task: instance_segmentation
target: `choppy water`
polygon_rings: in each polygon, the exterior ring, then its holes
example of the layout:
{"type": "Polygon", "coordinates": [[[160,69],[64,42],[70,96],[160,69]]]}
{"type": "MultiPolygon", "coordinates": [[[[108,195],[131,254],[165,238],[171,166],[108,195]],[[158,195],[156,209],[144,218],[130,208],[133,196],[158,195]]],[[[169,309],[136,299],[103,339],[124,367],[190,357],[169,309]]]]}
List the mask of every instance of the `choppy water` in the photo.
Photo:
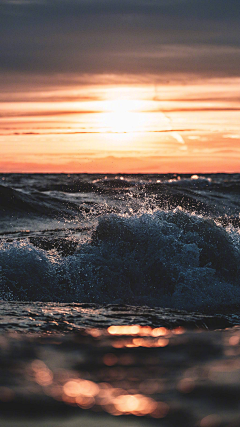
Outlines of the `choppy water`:
{"type": "Polygon", "coordinates": [[[240,188],[240,176],[220,174],[202,176],[146,175],[103,176],[99,175],[41,175],[11,174],[0,176],[1,224],[0,263],[1,296],[2,300],[45,301],[65,303],[125,304],[214,313],[237,313],[240,301],[240,234],[239,230],[240,188]]]}
{"type": "Polygon", "coordinates": [[[240,174],[186,175],[51,175],[1,174],[0,179],[0,418],[2,427],[77,427],[81,425],[88,427],[150,426],[175,427],[238,427],[240,423],[239,397],[240,393],[240,239],[240,174]]]}

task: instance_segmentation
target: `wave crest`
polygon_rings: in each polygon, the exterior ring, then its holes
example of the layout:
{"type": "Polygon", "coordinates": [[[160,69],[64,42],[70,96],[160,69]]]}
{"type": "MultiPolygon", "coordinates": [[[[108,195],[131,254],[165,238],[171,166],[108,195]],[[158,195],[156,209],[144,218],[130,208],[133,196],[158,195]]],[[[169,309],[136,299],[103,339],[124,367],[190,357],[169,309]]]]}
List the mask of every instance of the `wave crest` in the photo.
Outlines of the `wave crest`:
{"type": "Polygon", "coordinates": [[[211,220],[176,209],[170,212],[159,211],[138,216],[124,217],[113,214],[101,217],[90,241],[79,246],[75,254],[62,258],[55,252],[38,249],[28,242],[3,242],[0,247],[1,285],[2,299],[13,298],[11,299],[69,302],[123,303],[169,307],[178,309],[205,310],[209,308],[216,310],[221,307],[240,303],[240,282],[239,275],[240,255],[237,231],[231,233],[211,220]]]}

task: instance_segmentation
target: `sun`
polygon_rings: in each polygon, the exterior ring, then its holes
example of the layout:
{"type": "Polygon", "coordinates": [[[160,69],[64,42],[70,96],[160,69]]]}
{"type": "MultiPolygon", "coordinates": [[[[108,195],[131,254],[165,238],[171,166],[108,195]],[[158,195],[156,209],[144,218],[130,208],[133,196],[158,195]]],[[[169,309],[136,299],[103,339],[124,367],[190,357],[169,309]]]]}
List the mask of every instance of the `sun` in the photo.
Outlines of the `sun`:
{"type": "Polygon", "coordinates": [[[143,113],[141,110],[142,105],[141,101],[134,101],[123,99],[114,99],[116,100],[106,101],[105,100],[104,111],[101,116],[101,124],[108,132],[113,133],[121,133],[138,132],[142,130],[145,122],[143,113]]]}

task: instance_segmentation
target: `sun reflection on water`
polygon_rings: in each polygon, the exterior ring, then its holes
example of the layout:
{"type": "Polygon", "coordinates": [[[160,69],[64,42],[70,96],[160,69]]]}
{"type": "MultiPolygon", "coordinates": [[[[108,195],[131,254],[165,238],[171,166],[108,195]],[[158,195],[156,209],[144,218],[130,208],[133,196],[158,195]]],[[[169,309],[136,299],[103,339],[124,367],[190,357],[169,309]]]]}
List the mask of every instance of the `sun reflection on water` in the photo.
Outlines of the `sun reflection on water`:
{"type": "MultiPolygon", "coordinates": [[[[164,418],[169,411],[169,404],[152,396],[163,391],[165,386],[162,381],[151,378],[138,382],[137,379],[140,375],[137,359],[129,350],[140,347],[148,349],[166,347],[169,343],[170,337],[177,333],[184,333],[184,329],[171,331],[164,327],[153,328],[149,326],[131,325],[114,325],[107,328],[90,328],[82,331],[82,337],[93,339],[101,347],[102,339],[108,343],[106,348],[98,362],[98,367],[94,375],[88,370],[83,371],[53,370],[40,359],[33,360],[27,372],[33,382],[42,387],[47,395],[68,405],[75,406],[85,409],[103,410],[108,413],[115,416],[123,415],[148,416],[155,418],[164,418]],[[107,351],[110,345],[113,351],[107,351]]],[[[80,363],[87,363],[83,351],[78,358],[80,363]]],[[[148,362],[155,364],[157,360],[151,362],[149,358],[148,362]]]]}
{"type": "Polygon", "coordinates": [[[146,423],[155,423],[154,419],[166,418],[166,425],[178,425],[178,417],[189,416],[192,423],[185,425],[208,426],[220,426],[227,414],[226,409],[233,408],[235,414],[239,414],[239,402],[238,398],[240,381],[239,342],[240,332],[239,327],[220,331],[186,331],[183,327],[171,328],[134,325],[114,325],[104,328],[83,328],[73,336],[49,336],[38,338],[33,341],[28,336],[25,341],[19,336],[10,336],[8,346],[4,338],[0,343],[2,363],[11,380],[9,384],[0,387],[0,407],[18,404],[19,388],[23,390],[23,395],[42,404],[42,397],[54,408],[60,408],[64,411],[87,411],[88,415],[100,412],[106,416],[126,416],[146,417],[146,423]],[[25,361],[19,363],[17,348],[25,355],[25,361]],[[28,346],[30,342],[35,342],[35,347],[28,346]],[[190,405],[194,398],[196,408],[190,405]],[[13,372],[17,380],[14,385],[13,372]],[[9,353],[11,346],[13,353],[9,353]]]}

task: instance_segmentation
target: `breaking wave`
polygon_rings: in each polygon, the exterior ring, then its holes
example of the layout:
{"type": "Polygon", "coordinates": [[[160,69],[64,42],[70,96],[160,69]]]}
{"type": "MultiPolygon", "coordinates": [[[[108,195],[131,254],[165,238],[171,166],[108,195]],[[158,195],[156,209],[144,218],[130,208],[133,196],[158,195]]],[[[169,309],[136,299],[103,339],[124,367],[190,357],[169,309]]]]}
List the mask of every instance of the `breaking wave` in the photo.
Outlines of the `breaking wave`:
{"type": "Polygon", "coordinates": [[[0,298],[7,300],[75,302],[119,303],[165,307],[190,310],[212,310],[227,309],[240,304],[240,237],[238,229],[225,228],[210,219],[194,214],[190,214],[180,209],[172,211],[159,211],[126,217],[113,214],[100,217],[98,224],[89,241],[77,246],[75,252],[63,257],[54,249],[48,251],[38,248],[28,241],[2,242],[0,246],[0,273],[1,291],[0,298]]]}

